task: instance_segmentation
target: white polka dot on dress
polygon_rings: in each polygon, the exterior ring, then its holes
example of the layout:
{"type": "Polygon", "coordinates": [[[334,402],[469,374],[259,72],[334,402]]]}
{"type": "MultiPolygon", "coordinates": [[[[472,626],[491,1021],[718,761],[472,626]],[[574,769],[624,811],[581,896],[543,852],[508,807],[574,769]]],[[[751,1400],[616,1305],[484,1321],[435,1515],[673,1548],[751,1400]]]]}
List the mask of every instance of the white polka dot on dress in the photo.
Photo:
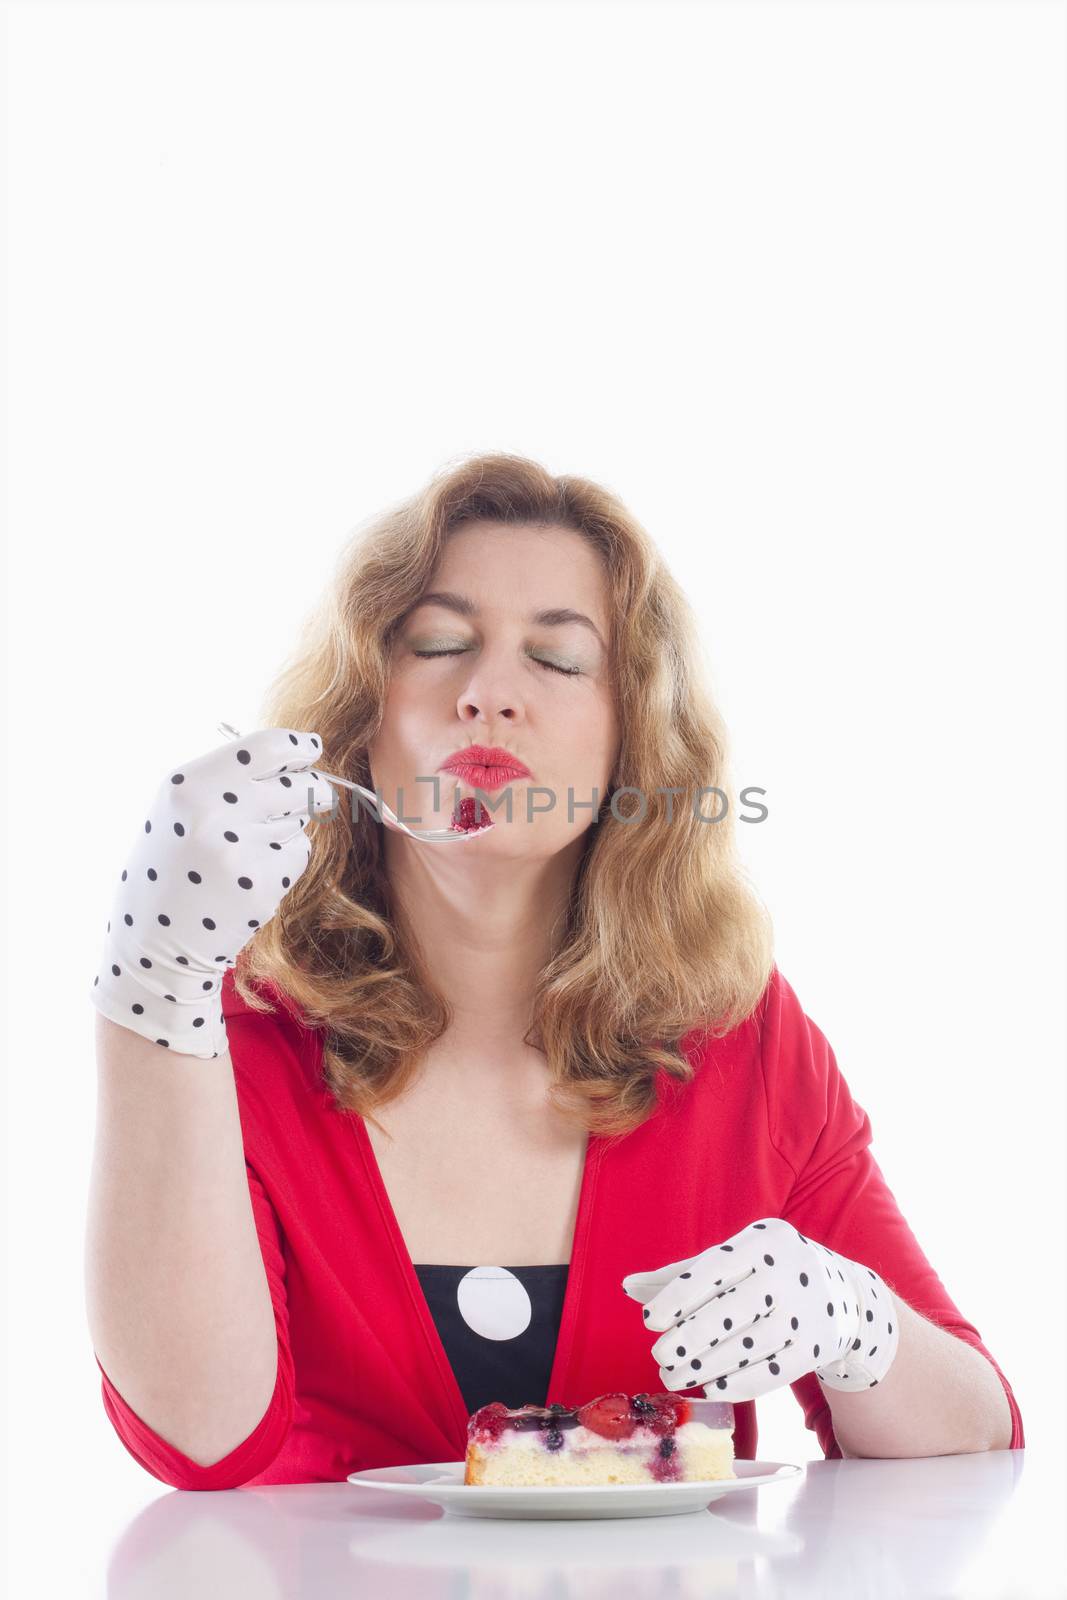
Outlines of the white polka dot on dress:
{"type": "Polygon", "coordinates": [[[532,1305],[529,1293],[520,1280],[504,1266],[479,1266],[470,1269],[459,1281],[456,1292],[458,1310],[466,1325],[482,1337],[495,1340],[506,1340],[518,1337],[529,1327],[532,1316],[532,1305]]]}

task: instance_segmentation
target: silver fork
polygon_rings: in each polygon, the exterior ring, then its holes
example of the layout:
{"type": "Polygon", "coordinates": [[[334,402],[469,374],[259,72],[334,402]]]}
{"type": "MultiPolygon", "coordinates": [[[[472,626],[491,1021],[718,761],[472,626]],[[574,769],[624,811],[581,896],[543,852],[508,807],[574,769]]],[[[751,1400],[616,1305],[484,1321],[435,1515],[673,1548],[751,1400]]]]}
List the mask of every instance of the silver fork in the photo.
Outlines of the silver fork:
{"type": "MultiPolygon", "coordinates": [[[[484,834],[494,825],[491,819],[481,826],[470,830],[454,830],[450,828],[435,828],[418,831],[411,828],[400,820],[384,800],[367,788],[352,781],[324,771],[315,763],[316,774],[330,782],[361,794],[382,812],[378,819],[391,825],[417,841],[431,843],[461,841],[484,834]]],[[[218,731],[231,738],[241,738],[241,734],[232,725],[221,721],[218,725],[218,731]]]]}

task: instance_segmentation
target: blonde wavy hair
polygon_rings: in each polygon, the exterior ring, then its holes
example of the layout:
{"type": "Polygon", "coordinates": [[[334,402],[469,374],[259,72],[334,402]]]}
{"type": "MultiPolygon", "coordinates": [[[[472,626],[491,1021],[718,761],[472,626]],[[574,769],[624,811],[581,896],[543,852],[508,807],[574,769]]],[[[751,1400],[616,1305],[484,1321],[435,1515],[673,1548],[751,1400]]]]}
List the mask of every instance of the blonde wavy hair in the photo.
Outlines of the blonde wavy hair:
{"type": "MultiPolygon", "coordinates": [[[[551,475],[542,465],[514,454],[481,454],[441,470],[422,491],[362,527],[342,553],[333,579],[263,703],[260,724],[317,732],[323,743],[323,768],[373,789],[367,752],[382,718],[393,638],[428,582],[451,531],[474,520],[556,527],[577,531],[600,553],[611,599],[611,656],[620,734],[618,765],[597,820],[590,824],[560,939],[536,983],[532,1025],[524,1040],[546,1055],[550,1101],[563,1116],[593,1133],[622,1136],[656,1111],[658,1072],[684,1086],[696,1070],[678,1042],[695,1027],[720,1037],[755,1012],[773,971],[771,920],[737,859],[725,729],[702,680],[701,647],[689,604],[642,527],[609,489],[581,477],[551,475]],[[713,785],[728,797],[725,820],[710,824],[693,815],[692,795],[713,785]],[[629,786],[640,792],[629,805],[611,798],[629,786]],[[642,796],[648,807],[643,821],[619,822],[639,809],[642,796]],[[679,789],[668,821],[668,788],[679,789]]],[[[390,894],[380,825],[360,803],[308,822],[312,858],[276,914],[241,951],[233,972],[237,992],[255,1012],[275,1011],[256,984],[274,984],[302,1010],[306,1027],[323,1031],[323,1076],[338,1107],[366,1116],[401,1095],[419,1072],[423,1053],[447,1030],[452,1010],[429,981],[390,894]]]]}

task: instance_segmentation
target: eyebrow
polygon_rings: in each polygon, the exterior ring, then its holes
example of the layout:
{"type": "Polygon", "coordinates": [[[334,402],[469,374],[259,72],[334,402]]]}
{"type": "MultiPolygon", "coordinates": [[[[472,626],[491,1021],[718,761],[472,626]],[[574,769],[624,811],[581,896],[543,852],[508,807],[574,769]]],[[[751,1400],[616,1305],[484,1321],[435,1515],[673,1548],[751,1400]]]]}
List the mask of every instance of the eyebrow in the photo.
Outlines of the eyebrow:
{"type": "MultiPolygon", "coordinates": [[[[550,627],[571,624],[579,624],[592,631],[601,644],[606,649],[604,641],[598,629],[588,616],[570,608],[558,607],[538,611],[529,618],[531,622],[550,627]]],[[[477,606],[468,597],[449,591],[433,591],[423,594],[409,610],[414,611],[422,606],[436,605],[466,617],[475,617],[479,614],[477,606]]]]}

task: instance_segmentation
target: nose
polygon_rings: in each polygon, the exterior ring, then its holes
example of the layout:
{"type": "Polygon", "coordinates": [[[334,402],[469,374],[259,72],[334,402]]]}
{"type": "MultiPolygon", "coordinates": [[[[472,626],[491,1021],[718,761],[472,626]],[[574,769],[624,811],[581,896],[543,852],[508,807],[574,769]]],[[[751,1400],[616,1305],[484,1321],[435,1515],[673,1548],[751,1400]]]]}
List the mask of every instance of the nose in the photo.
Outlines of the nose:
{"type": "Polygon", "coordinates": [[[521,718],[522,712],[521,690],[516,681],[516,670],[503,653],[497,655],[489,649],[481,652],[457,701],[457,709],[462,722],[481,722],[489,727],[498,719],[503,719],[509,724],[521,718]]]}
{"type": "Polygon", "coordinates": [[[476,703],[468,699],[461,698],[458,707],[461,720],[466,721],[482,721],[488,724],[494,720],[494,716],[503,718],[510,722],[516,719],[518,714],[515,708],[506,705],[498,707],[494,713],[484,713],[476,703]]]}

